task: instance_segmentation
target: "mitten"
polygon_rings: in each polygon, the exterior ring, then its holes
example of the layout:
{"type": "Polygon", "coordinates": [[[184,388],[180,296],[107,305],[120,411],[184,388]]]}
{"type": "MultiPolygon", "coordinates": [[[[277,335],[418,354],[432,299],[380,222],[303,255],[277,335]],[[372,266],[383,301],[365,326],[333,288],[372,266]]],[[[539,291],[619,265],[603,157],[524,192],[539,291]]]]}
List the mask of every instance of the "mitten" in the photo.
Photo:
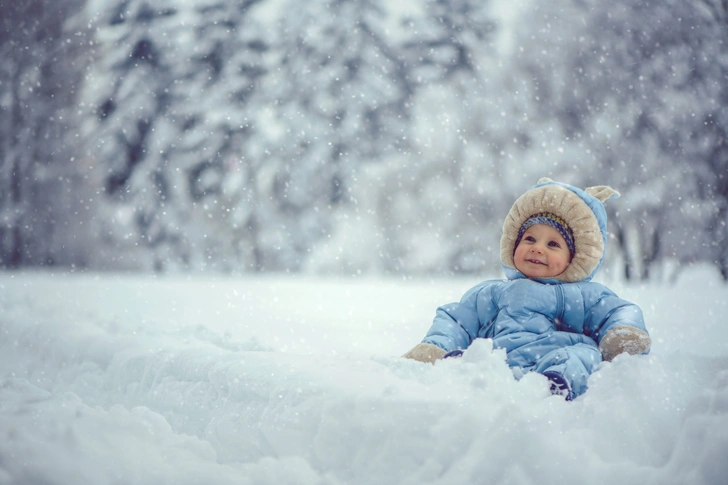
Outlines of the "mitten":
{"type": "Polygon", "coordinates": [[[651,339],[647,333],[637,328],[628,326],[622,326],[611,329],[600,341],[599,348],[605,361],[610,361],[618,355],[624,352],[631,354],[643,354],[649,351],[651,344],[651,339]]]}
{"type": "Polygon", "coordinates": [[[446,351],[434,345],[426,343],[420,343],[403,355],[403,357],[425,363],[433,363],[445,355],[446,351]]]}

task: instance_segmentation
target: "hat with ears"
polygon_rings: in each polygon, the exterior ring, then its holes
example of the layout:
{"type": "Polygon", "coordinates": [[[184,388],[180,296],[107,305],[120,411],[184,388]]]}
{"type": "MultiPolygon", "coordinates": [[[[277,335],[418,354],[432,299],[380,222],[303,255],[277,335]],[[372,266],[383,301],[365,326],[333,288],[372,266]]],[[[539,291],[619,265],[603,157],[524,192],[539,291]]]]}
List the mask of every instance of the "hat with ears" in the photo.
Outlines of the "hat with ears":
{"type": "Polygon", "coordinates": [[[535,216],[547,214],[549,218],[559,220],[567,232],[573,236],[573,250],[571,262],[565,271],[552,279],[564,282],[576,282],[590,279],[600,266],[604,256],[607,237],[607,218],[603,203],[610,198],[620,196],[617,191],[607,186],[590,187],[584,190],[543,177],[538,183],[517,199],[508,213],[504,222],[500,246],[501,261],[504,267],[517,271],[513,258],[516,246],[520,238],[524,224],[535,216]]]}

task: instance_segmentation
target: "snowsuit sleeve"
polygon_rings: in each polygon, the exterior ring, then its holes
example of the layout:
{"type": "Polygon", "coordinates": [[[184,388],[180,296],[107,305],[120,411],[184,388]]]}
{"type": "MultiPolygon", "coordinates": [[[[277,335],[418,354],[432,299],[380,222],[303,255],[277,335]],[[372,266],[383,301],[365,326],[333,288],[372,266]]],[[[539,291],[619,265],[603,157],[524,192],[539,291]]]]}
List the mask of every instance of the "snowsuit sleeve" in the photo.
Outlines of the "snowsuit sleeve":
{"type": "Polygon", "coordinates": [[[498,309],[493,300],[493,293],[498,281],[488,281],[478,285],[467,292],[459,302],[447,304],[438,308],[432,325],[422,342],[435,345],[447,351],[467,348],[478,335],[484,333],[480,330],[485,326],[491,325],[497,315],[498,309]]]}
{"type": "Polygon", "coordinates": [[[587,304],[585,319],[584,333],[592,338],[599,344],[604,336],[612,329],[625,326],[637,328],[647,333],[642,312],[639,306],[635,304],[620,298],[610,290],[602,285],[594,284],[595,290],[591,295],[585,295],[587,304]]]}

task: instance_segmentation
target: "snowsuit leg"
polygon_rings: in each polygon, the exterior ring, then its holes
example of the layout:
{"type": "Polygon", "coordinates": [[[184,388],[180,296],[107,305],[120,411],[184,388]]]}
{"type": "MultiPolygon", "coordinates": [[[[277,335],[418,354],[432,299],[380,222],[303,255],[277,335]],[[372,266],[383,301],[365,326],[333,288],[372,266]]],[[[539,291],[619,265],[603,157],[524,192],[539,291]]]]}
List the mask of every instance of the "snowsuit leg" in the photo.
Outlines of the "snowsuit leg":
{"type": "Polygon", "coordinates": [[[532,370],[541,373],[554,373],[564,378],[570,389],[570,397],[574,398],[584,393],[587,389],[587,382],[588,378],[601,362],[602,358],[599,349],[591,345],[580,343],[571,346],[555,349],[549,352],[536,362],[532,370]]]}

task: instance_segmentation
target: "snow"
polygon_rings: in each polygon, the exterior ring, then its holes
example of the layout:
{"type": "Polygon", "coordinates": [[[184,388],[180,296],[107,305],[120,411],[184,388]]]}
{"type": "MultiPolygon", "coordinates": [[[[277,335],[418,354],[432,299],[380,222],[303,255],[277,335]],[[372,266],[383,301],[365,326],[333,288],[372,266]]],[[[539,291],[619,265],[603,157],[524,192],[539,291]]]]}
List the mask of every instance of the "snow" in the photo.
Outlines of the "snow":
{"type": "Polygon", "coordinates": [[[728,450],[728,290],[712,269],[684,270],[674,285],[605,283],[643,308],[654,342],[650,356],[620,356],[591,376],[588,392],[571,403],[549,394],[546,379],[533,373],[515,382],[500,350],[492,350],[489,341],[477,341],[462,358],[425,365],[398,357],[422,339],[437,306],[456,299],[478,279],[462,277],[448,280],[321,278],[298,276],[191,277],[105,274],[0,273],[0,484],[189,484],[193,483],[238,484],[574,484],[725,484],[728,450]]]}

